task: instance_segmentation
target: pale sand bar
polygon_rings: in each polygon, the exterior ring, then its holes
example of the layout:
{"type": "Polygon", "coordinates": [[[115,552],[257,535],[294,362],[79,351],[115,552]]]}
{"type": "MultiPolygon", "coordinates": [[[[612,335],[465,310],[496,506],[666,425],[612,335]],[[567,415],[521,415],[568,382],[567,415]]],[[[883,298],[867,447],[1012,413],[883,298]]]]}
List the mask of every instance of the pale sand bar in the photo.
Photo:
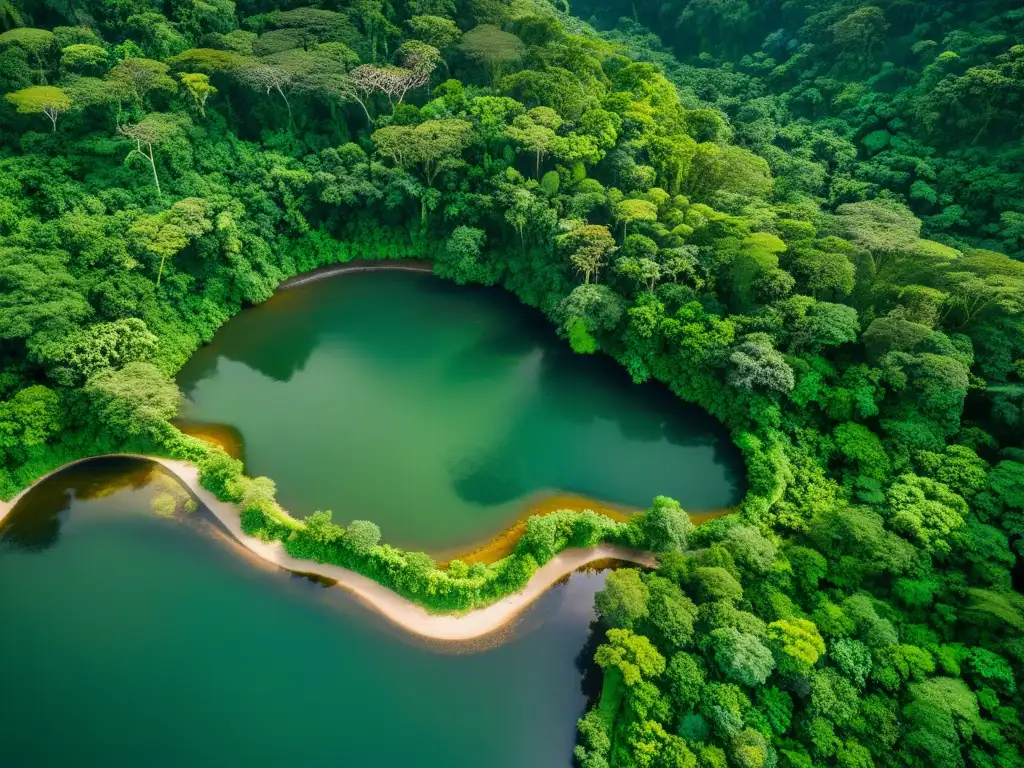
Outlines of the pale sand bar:
{"type": "MultiPolygon", "coordinates": [[[[481,638],[504,628],[553,585],[569,574],[592,562],[611,559],[633,562],[645,566],[656,565],[652,554],[606,544],[590,549],[567,549],[557,555],[536,572],[522,591],[504,598],[486,607],[460,614],[433,614],[369,578],[343,567],[295,558],[289,555],[278,541],[267,543],[244,534],[241,529],[239,511],[234,504],[219,501],[199,484],[198,469],[188,462],[151,456],[116,454],[123,457],[149,460],[162,466],[174,476],[206,506],[238,542],[265,561],[297,573],[311,574],[335,581],[396,625],[411,633],[428,639],[446,641],[467,641],[481,638]]],[[[7,502],[0,501],[0,524],[20,498],[41,482],[69,466],[92,459],[81,459],[51,472],[7,502]]]]}

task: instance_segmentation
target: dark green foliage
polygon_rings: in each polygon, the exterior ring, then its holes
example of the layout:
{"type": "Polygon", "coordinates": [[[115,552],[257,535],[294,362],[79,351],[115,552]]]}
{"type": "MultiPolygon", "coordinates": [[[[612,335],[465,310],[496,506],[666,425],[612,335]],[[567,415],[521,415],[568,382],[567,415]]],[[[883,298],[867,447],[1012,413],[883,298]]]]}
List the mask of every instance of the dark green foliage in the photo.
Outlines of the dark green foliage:
{"type": "Polygon", "coordinates": [[[76,457],[120,450],[155,451],[197,462],[204,487],[239,505],[246,533],[282,543],[291,554],[352,568],[435,610],[472,609],[515,591],[562,549],[611,542],[658,551],[658,572],[618,571],[597,600],[609,634],[596,656],[604,671],[601,701],[581,722],[581,766],[1019,765],[1024,603],[1010,582],[1024,547],[1024,269],[1024,243],[1021,126],[1024,18],[1014,3],[695,0],[573,3],[571,11],[617,28],[602,36],[539,0],[519,4],[434,0],[283,9],[267,3],[86,3],[0,12],[0,90],[0,144],[0,495],[8,497],[40,474],[76,457]],[[684,511],[663,496],[626,526],[591,512],[532,517],[514,553],[491,566],[449,565],[386,545],[373,522],[336,523],[326,510],[298,522],[277,505],[272,481],[245,476],[242,464],[169,426],[179,397],[169,376],[240,308],[266,300],[282,280],[329,264],[383,258],[429,259],[437,274],[460,283],[500,284],[547,315],[576,352],[612,355],[637,382],[655,379],[726,423],[747,462],[748,493],[736,514],[694,528],[684,511]],[[663,52],[642,25],[656,29],[683,60],[663,52]]]}
{"type": "Polygon", "coordinates": [[[739,143],[766,157],[783,190],[818,196],[831,206],[874,200],[879,194],[908,203],[930,237],[945,243],[952,239],[1021,255],[1024,244],[1018,233],[1021,192],[1020,108],[1024,94],[1020,62],[1024,28],[1017,4],[1003,0],[969,3],[880,0],[870,5],[848,0],[825,3],[810,0],[749,2],[745,0],[649,0],[601,2],[582,0],[572,10],[585,18],[594,13],[615,39],[629,41],[642,58],[660,62],[691,103],[720,108],[728,117],[739,143]],[[665,54],[662,45],[676,52],[679,62],[665,54]],[[660,44],[642,25],[660,35],[660,44]]]}

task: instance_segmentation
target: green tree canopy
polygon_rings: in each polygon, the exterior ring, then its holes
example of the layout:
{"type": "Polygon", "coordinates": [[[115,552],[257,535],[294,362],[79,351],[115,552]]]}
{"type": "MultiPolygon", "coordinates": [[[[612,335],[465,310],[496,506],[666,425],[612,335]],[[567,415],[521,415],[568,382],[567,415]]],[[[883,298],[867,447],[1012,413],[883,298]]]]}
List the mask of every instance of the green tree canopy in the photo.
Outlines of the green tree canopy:
{"type": "Polygon", "coordinates": [[[177,411],[181,396],[175,383],[155,366],[147,362],[138,361],[129,363],[120,369],[104,368],[89,378],[85,385],[84,390],[109,428],[125,436],[154,435],[177,411]]]}
{"type": "Polygon", "coordinates": [[[43,114],[51,121],[53,131],[56,132],[58,119],[72,107],[72,102],[68,94],[62,89],[51,86],[34,86],[6,94],[6,98],[16,109],[20,114],[43,114]]]}

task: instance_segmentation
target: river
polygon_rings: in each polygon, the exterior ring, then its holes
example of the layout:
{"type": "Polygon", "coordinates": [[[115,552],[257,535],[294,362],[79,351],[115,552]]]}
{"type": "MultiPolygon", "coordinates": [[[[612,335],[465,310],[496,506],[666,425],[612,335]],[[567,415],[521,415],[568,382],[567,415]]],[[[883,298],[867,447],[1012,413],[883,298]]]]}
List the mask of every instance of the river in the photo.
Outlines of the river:
{"type": "Polygon", "coordinates": [[[5,628],[0,634],[0,764],[9,766],[124,765],[339,765],[383,768],[570,767],[576,719],[586,706],[577,659],[589,635],[593,596],[604,576],[577,574],[542,597],[500,643],[482,649],[426,645],[398,632],[337,588],[328,588],[246,557],[201,508],[163,516],[150,509],[155,495],[182,494],[164,471],[139,461],[106,460],[77,466],[52,477],[23,499],[0,530],[0,610],[5,628]]]}
{"type": "Polygon", "coordinates": [[[228,425],[239,435],[249,473],[274,478],[281,503],[299,518],[321,509],[333,509],[337,523],[366,518],[379,524],[386,542],[439,555],[468,550],[492,537],[534,507],[550,508],[550,497],[572,495],[612,509],[643,509],[657,493],[674,497],[691,513],[717,510],[737,504],[743,492],[742,460],[723,427],[700,409],[684,404],[658,384],[636,386],[610,358],[574,355],[539,312],[522,306],[505,290],[455,286],[429,275],[387,271],[343,275],[279,291],[269,302],[233,317],[184,367],[177,378],[188,399],[181,415],[187,420],[228,425]]]}
{"type": "MultiPolygon", "coordinates": [[[[0,763],[7,765],[322,765],[469,768],[567,767],[592,676],[577,665],[591,634],[594,594],[604,581],[601,573],[575,574],[549,591],[503,634],[474,646],[428,644],[401,633],[337,587],[330,588],[255,560],[204,509],[186,510],[187,494],[161,469],[143,461],[106,458],[60,472],[26,495],[0,528],[0,659],[0,763]]],[[[635,386],[611,359],[573,355],[539,314],[498,289],[461,288],[420,273],[376,272],[346,275],[291,288],[229,321],[178,375],[188,399],[181,416],[235,438],[251,474],[266,474],[278,482],[280,500],[298,516],[329,507],[341,523],[357,517],[379,522],[389,543],[440,553],[489,539],[526,512],[569,500],[622,510],[645,507],[656,493],[674,496],[690,511],[713,511],[736,504],[743,490],[742,461],[721,425],[656,385],[635,386]]]]}

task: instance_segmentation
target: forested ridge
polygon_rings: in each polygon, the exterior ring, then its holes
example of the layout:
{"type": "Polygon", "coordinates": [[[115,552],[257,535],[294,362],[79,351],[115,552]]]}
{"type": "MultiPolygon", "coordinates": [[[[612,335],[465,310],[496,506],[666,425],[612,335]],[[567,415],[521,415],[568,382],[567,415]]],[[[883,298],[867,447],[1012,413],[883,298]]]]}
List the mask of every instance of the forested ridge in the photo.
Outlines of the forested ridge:
{"type": "Polygon", "coordinates": [[[580,766],[1012,766],[1021,764],[1020,678],[1024,663],[1024,599],[1011,584],[1024,544],[1024,264],[1021,253],[1021,17],[1012,3],[670,1],[571,8],[613,30],[600,34],[544,0],[360,0],[305,6],[223,0],[0,3],[0,360],[0,497],[67,459],[132,446],[195,460],[207,488],[241,505],[247,532],[283,542],[291,553],[355,568],[434,608],[467,608],[513,590],[560,548],[608,539],[661,552],[658,571],[619,570],[600,594],[592,654],[603,671],[600,700],[580,723],[580,766]],[[430,257],[438,274],[461,283],[500,284],[547,314],[577,353],[610,353],[639,381],[657,379],[727,423],[747,462],[749,490],[740,512],[696,528],[664,497],[627,526],[569,512],[531,520],[515,554],[495,565],[439,569],[429,557],[384,546],[373,523],[336,524],[327,512],[296,522],[276,506],[272,481],[244,477],[242,465],[170,426],[180,397],[170,376],[232,313],[266,299],[285,278],[341,260],[430,257]]]}
{"type": "Polygon", "coordinates": [[[1024,133],[1024,9],[1015,0],[936,1],[880,0],[870,3],[847,0],[650,0],[597,2],[578,0],[573,11],[615,31],[612,36],[627,40],[641,56],[666,63],[670,79],[682,89],[685,103],[712,105],[729,115],[734,141],[765,156],[777,178],[790,189],[822,197],[831,206],[890,194],[907,203],[933,239],[1001,250],[1024,257],[1024,151],[1021,144],[1024,133]],[[669,49],[680,61],[664,55],[669,49]]]}

